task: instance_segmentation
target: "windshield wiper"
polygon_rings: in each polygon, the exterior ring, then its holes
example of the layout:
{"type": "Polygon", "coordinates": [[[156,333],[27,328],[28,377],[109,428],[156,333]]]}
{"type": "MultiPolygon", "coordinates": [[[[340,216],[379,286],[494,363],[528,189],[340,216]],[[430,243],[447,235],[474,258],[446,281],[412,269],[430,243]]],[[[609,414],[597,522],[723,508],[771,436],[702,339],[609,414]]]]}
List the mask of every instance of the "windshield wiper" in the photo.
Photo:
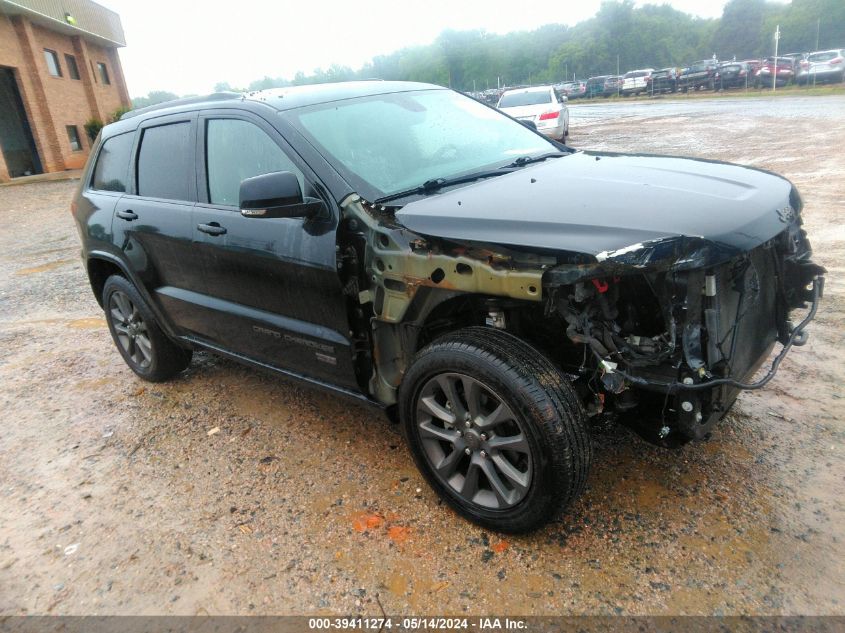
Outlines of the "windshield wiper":
{"type": "Polygon", "coordinates": [[[563,152],[553,152],[534,156],[520,156],[512,162],[496,169],[480,171],[451,178],[438,178],[427,180],[423,184],[413,188],[384,196],[373,201],[375,205],[381,204],[413,195],[423,195],[432,193],[445,187],[472,182],[476,180],[497,176],[514,171],[529,164],[542,161],[548,158],[555,158],[569,155],[563,152]]]}
{"type": "Polygon", "coordinates": [[[373,201],[373,204],[377,205],[413,195],[422,195],[432,193],[442,188],[454,185],[472,182],[476,180],[497,176],[514,171],[515,168],[522,165],[507,165],[503,167],[491,170],[485,170],[451,178],[438,178],[427,180],[423,184],[413,188],[384,196],[373,201]]]}
{"type": "Polygon", "coordinates": [[[559,152],[552,152],[534,156],[520,156],[511,163],[504,167],[521,167],[531,163],[540,162],[550,158],[556,158],[569,155],[567,153],[559,152]]]}

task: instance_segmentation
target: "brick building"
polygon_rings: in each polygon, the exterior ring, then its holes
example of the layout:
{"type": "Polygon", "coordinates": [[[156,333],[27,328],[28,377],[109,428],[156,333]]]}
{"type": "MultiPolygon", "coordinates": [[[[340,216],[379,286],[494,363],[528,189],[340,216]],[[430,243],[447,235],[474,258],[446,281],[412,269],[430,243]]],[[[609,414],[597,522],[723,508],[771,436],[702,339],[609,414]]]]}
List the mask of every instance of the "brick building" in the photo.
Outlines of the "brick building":
{"type": "Polygon", "coordinates": [[[130,102],[117,50],[125,44],[121,22],[117,14],[89,0],[0,0],[0,181],[31,174],[60,171],[82,167],[92,146],[83,125],[91,119],[107,120],[111,113],[130,102]]]}

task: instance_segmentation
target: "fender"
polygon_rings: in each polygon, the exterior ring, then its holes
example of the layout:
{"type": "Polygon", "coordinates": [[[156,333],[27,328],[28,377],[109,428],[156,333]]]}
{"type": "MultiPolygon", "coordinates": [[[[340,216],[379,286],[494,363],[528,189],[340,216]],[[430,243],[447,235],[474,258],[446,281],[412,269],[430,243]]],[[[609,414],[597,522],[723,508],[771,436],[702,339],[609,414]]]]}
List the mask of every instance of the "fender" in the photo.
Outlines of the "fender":
{"type": "MultiPolygon", "coordinates": [[[[100,260],[108,262],[118,267],[123,275],[133,284],[146,303],[155,318],[157,323],[169,338],[177,340],[183,340],[170,321],[160,309],[136,274],[128,267],[122,259],[107,251],[99,250],[93,250],[84,254],[87,274],[93,290],[93,284],[91,278],[89,265],[92,260],[100,260]]],[[[94,293],[98,302],[102,307],[102,298],[94,293]]]]}

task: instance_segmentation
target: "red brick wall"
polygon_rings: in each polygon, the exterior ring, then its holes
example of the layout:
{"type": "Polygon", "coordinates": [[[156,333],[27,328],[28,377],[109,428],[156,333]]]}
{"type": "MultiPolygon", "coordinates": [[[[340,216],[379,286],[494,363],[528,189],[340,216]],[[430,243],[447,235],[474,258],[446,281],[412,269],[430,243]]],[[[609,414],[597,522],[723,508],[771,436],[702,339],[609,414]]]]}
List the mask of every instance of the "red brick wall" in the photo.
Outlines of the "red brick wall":
{"type": "MultiPolygon", "coordinates": [[[[57,171],[82,167],[90,150],[91,143],[85,134],[84,125],[90,118],[105,120],[117,109],[130,103],[116,49],[104,47],[75,36],[71,37],[31,23],[24,17],[18,16],[12,18],[0,13],[0,66],[13,67],[44,171],[57,171]],[[49,74],[44,55],[44,48],[54,50],[58,55],[63,77],[54,77],[49,74]],[[66,128],[69,124],[77,127],[82,145],[82,151],[72,151],[66,128]],[[74,55],[81,79],[71,79],[64,54],[74,55]],[[106,63],[111,84],[104,85],[97,71],[96,62],[106,63]]],[[[0,180],[8,178],[4,162],[0,159],[0,180]]]]}

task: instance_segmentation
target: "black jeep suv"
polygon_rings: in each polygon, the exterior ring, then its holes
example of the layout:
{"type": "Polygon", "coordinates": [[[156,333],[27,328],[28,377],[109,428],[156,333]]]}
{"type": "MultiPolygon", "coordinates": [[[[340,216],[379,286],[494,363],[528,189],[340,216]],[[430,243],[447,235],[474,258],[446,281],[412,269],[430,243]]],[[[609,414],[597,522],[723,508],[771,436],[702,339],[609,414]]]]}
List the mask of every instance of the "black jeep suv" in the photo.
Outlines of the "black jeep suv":
{"type": "Polygon", "coordinates": [[[706,435],[743,390],[768,383],[786,351],[804,342],[820,296],[824,270],[813,264],[801,220],[801,198],[788,180],[755,169],[701,160],[574,151],[461,94],[432,85],[373,81],[279,89],[244,95],[219,94],[133,111],[101,131],[72,206],[93,291],[103,307],[114,342],[130,368],[145,380],[164,381],[188,366],[193,350],[207,350],[379,407],[400,420],[412,454],[428,481],[458,512],[480,524],[503,531],[531,530],[559,512],[584,489],[591,458],[590,421],[618,415],[659,444],[675,446],[706,435]],[[777,341],[783,346],[767,374],[751,383],[777,341]],[[810,310],[796,325],[789,317],[796,307],[810,310]]]}

